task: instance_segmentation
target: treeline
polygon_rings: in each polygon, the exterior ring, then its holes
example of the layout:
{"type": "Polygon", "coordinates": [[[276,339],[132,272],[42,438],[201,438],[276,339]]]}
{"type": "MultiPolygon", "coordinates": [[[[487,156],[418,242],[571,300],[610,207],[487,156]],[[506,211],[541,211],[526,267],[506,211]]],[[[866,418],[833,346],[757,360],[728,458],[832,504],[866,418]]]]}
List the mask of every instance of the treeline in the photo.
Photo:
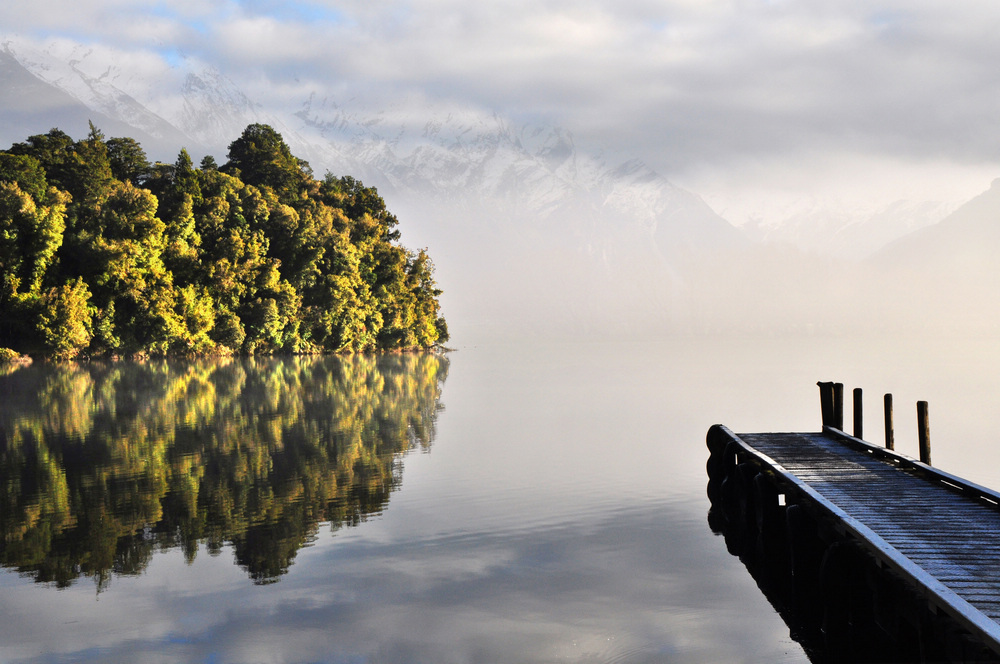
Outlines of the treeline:
{"type": "Polygon", "coordinates": [[[78,356],[321,353],[432,347],[448,339],[430,258],[424,251],[412,252],[399,245],[398,221],[375,190],[348,176],[315,180],[307,163],[293,156],[280,134],[267,125],[253,124],[229,145],[228,161],[220,167],[210,155],[196,166],[183,148],[174,164],[150,163],[139,143],[131,138],[106,138],[92,125],[88,137],[77,142],[57,128],[0,152],[0,347],[66,360],[78,356]]]}

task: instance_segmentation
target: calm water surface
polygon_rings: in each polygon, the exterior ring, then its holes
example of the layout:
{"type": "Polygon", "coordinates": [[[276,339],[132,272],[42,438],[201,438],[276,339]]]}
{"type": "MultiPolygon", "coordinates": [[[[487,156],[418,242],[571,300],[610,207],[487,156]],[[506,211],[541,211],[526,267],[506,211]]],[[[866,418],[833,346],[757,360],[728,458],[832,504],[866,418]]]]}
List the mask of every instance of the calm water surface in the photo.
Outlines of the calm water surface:
{"type": "Polygon", "coordinates": [[[805,661],[805,655],[741,564],[707,526],[704,434],[717,421],[739,431],[819,429],[818,379],[865,387],[877,442],[882,394],[892,390],[896,399],[899,450],[916,455],[915,423],[906,422],[906,403],[930,400],[935,465],[1000,488],[1000,446],[992,444],[1000,353],[994,340],[936,341],[675,339],[643,344],[557,344],[468,347],[443,355],[32,366],[0,377],[0,564],[0,661],[413,662],[610,662],[805,661]]]}

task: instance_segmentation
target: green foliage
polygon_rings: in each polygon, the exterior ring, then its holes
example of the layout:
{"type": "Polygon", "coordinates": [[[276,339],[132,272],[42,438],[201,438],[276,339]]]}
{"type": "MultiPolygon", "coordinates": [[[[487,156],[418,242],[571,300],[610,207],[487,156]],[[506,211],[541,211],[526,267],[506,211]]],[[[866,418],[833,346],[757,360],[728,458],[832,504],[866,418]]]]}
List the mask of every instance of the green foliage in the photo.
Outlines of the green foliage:
{"type": "Polygon", "coordinates": [[[37,317],[37,327],[48,355],[56,359],[71,359],[90,343],[92,322],[89,305],[90,291],[81,278],[56,288],[50,289],[40,300],[40,310],[37,317]]]}
{"type": "Polygon", "coordinates": [[[65,228],[64,217],[68,196],[54,189],[49,189],[39,201],[20,188],[18,182],[0,181],[0,289],[0,303],[7,298],[16,298],[19,293],[37,294],[62,242],[65,228]]]}
{"type": "Polygon", "coordinates": [[[211,157],[204,158],[199,169],[183,148],[174,164],[150,164],[138,142],[130,138],[107,138],[93,125],[86,139],[75,141],[57,128],[0,152],[0,346],[62,358],[98,354],[133,355],[342,352],[432,347],[448,339],[427,252],[411,253],[399,244],[398,221],[375,190],[348,176],[314,180],[308,164],[294,156],[280,135],[267,125],[253,124],[231,144],[227,163],[219,169],[211,157]]]}
{"type": "Polygon", "coordinates": [[[0,181],[17,184],[21,190],[37,201],[44,197],[48,188],[45,171],[37,158],[27,155],[21,155],[9,153],[0,153],[0,181]]]}
{"type": "Polygon", "coordinates": [[[63,180],[72,180],[70,173],[69,164],[74,142],[70,136],[57,129],[52,129],[46,134],[29,137],[24,143],[15,143],[8,152],[12,155],[32,157],[40,163],[49,181],[67,191],[69,187],[63,184],[63,180]]]}
{"type": "Polygon", "coordinates": [[[260,187],[269,187],[283,200],[294,199],[303,186],[308,175],[308,165],[293,156],[289,148],[279,133],[266,124],[252,124],[245,129],[241,136],[229,145],[228,161],[221,170],[238,177],[248,184],[260,187]]]}
{"type": "Polygon", "coordinates": [[[357,221],[352,230],[352,239],[357,242],[369,235],[384,241],[394,241],[399,239],[400,234],[395,228],[398,224],[398,219],[387,210],[384,200],[378,195],[376,188],[364,186],[361,182],[350,176],[336,177],[328,173],[321,187],[323,200],[330,205],[342,209],[349,218],[357,221]]]}
{"type": "Polygon", "coordinates": [[[106,142],[109,163],[113,176],[119,180],[130,182],[135,185],[141,185],[148,176],[151,166],[144,151],[136,139],[127,138],[111,138],[106,142]]]}

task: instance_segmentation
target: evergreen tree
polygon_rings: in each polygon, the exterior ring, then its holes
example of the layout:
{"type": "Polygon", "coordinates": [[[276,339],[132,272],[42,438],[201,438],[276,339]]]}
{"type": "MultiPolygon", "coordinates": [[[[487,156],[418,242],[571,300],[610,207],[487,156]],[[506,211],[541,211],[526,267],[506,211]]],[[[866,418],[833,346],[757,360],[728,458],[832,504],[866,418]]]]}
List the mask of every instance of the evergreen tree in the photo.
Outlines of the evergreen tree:
{"type": "Polygon", "coordinates": [[[56,359],[71,359],[90,344],[92,336],[92,322],[89,302],[91,293],[83,280],[78,278],[57,288],[51,288],[40,301],[37,325],[45,349],[48,355],[56,359]]]}
{"type": "Polygon", "coordinates": [[[282,201],[295,201],[298,193],[303,187],[308,176],[303,167],[308,165],[294,157],[281,135],[268,125],[260,124],[252,124],[245,129],[241,136],[229,145],[228,162],[221,168],[224,172],[237,176],[245,183],[259,187],[269,186],[282,201]]]}
{"type": "Polygon", "coordinates": [[[148,176],[151,165],[148,160],[145,152],[136,139],[127,138],[110,138],[106,143],[108,158],[112,174],[116,179],[129,182],[140,187],[148,176]]]}

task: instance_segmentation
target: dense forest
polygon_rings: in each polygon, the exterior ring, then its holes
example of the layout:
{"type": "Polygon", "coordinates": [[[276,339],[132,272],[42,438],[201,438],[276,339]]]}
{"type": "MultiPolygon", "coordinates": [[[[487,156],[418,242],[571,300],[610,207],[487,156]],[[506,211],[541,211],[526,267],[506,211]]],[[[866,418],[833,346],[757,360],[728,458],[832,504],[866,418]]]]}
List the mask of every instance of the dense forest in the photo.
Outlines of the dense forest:
{"type": "Polygon", "coordinates": [[[301,353],[323,353],[433,347],[448,339],[430,259],[425,251],[411,252],[399,244],[398,221],[375,190],[348,176],[315,180],[308,163],[293,156],[280,134],[267,125],[253,124],[229,145],[228,161],[220,166],[208,155],[197,168],[184,148],[173,164],[150,163],[140,144],[132,138],[106,138],[94,125],[86,139],[76,141],[57,128],[0,152],[0,347],[46,357],[301,353]]]}

